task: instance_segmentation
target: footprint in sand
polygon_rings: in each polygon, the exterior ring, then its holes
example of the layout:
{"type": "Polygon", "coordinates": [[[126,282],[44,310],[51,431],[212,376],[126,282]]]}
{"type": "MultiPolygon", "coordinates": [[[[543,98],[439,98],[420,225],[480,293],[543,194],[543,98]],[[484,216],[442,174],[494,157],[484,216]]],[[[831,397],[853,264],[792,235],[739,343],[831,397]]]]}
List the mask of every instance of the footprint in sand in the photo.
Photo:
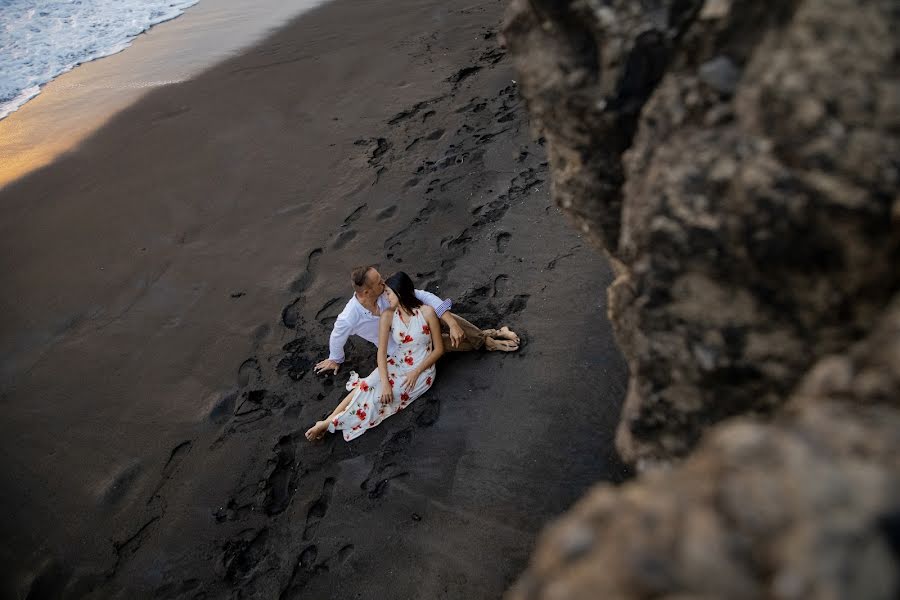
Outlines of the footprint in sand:
{"type": "Polygon", "coordinates": [[[546,270],[551,271],[555,269],[559,262],[563,259],[575,256],[574,250],[570,252],[558,255],[547,264],[546,270]]]}
{"type": "Polygon", "coordinates": [[[364,214],[367,209],[368,205],[364,204],[355,209],[349,216],[345,218],[343,225],[345,227],[356,221],[364,214]]]}
{"type": "Polygon", "coordinates": [[[191,441],[184,441],[172,449],[168,459],[162,470],[159,481],[153,492],[147,502],[148,506],[159,496],[162,489],[176,471],[192,448],[193,444],[191,441]]]}
{"type": "Polygon", "coordinates": [[[530,298],[530,294],[521,294],[515,296],[509,303],[505,309],[500,315],[504,317],[518,313],[525,309],[529,298],[530,298]]]}
{"type": "Polygon", "coordinates": [[[249,358],[241,364],[238,370],[238,385],[243,388],[248,386],[252,382],[258,382],[261,378],[261,370],[258,361],[254,358],[249,358]]]}
{"type": "Polygon", "coordinates": [[[392,459],[396,455],[404,452],[406,447],[411,443],[413,435],[413,428],[409,427],[393,434],[382,443],[378,456],[367,478],[360,484],[360,488],[367,491],[370,499],[380,499],[387,491],[390,480],[408,476],[408,471],[395,471],[396,465],[392,459]]]}
{"type": "Polygon", "coordinates": [[[233,413],[236,402],[240,392],[233,392],[224,396],[214,403],[210,409],[207,418],[214,423],[221,423],[227,420],[233,413]]]}
{"type": "Polygon", "coordinates": [[[318,312],[316,313],[315,318],[318,322],[327,327],[332,326],[343,308],[339,303],[345,298],[341,297],[335,297],[326,302],[318,312]]]}
{"type": "Polygon", "coordinates": [[[320,523],[327,513],[335,485],[335,478],[328,478],[324,481],[322,494],[313,504],[308,511],[306,522],[302,537],[303,540],[310,540],[315,534],[320,523]]]}
{"type": "Polygon", "coordinates": [[[382,221],[388,219],[392,217],[396,214],[397,210],[397,205],[392,205],[382,210],[377,213],[376,218],[377,221],[382,221]]]}
{"type": "Polygon", "coordinates": [[[282,312],[282,322],[284,326],[290,329],[296,329],[301,319],[300,314],[305,303],[304,297],[297,298],[285,307],[282,312]]]}
{"type": "Polygon", "coordinates": [[[292,500],[296,485],[297,472],[295,464],[296,440],[293,435],[287,435],[280,438],[274,449],[274,458],[270,459],[270,463],[275,462],[274,467],[263,485],[265,496],[263,503],[266,514],[271,515],[279,514],[285,510],[292,500]]]}
{"type": "Polygon", "coordinates": [[[253,339],[257,342],[261,342],[264,338],[268,336],[271,331],[270,325],[266,323],[259,326],[254,330],[253,335],[253,339]]]}
{"type": "Polygon", "coordinates": [[[304,271],[299,278],[292,283],[291,287],[291,291],[297,293],[305,291],[313,281],[317,272],[318,262],[323,252],[323,248],[316,248],[309,253],[307,260],[307,264],[304,271]]]}
{"type": "Polygon", "coordinates": [[[506,274],[500,274],[494,279],[493,286],[493,290],[492,297],[503,296],[507,295],[508,288],[509,278],[506,274]]]}
{"type": "Polygon", "coordinates": [[[302,551],[299,557],[298,562],[301,567],[307,569],[312,569],[318,556],[318,550],[316,545],[310,545],[302,551]]]}
{"type": "Polygon", "coordinates": [[[355,548],[353,544],[347,544],[340,549],[337,554],[336,557],[339,563],[343,564],[347,562],[354,552],[355,548]]]}
{"type": "Polygon", "coordinates": [[[384,138],[377,138],[372,140],[374,143],[374,147],[371,152],[368,161],[371,166],[379,165],[381,157],[385,155],[391,148],[391,143],[384,138]]]}
{"type": "Polygon", "coordinates": [[[354,544],[346,544],[340,548],[336,554],[318,563],[319,550],[316,545],[307,546],[299,555],[290,579],[280,596],[280,600],[290,600],[303,597],[302,592],[314,577],[320,574],[330,573],[336,568],[342,567],[349,561],[355,550],[354,544]]]}
{"type": "Polygon", "coordinates": [[[268,555],[267,541],[268,537],[268,528],[262,528],[261,530],[245,529],[235,538],[227,541],[223,546],[223,550],[220,560],[225,572],[225,579],[232,583],[237,583],[251,578],[256,568],[268,555]]]}
{"type": "Polygon", "coordinates": [[[332,244],[332,249],[337,250],[342,248],[356,237],[357,233],[355,230],[349,229],[351,230],[346,230],[340,233],[332,244]]]}
{"type": "Polygon", "coordinates": [[[505,254],[507,248],[512,237],[510,233],[504,232],[500,232],[496,237],[496,244],[497,250],[499,254],[505,254]]]}
{"type": "Polygon", "coordinates": [[[416,402],[418,411],[415,422],[420,427],[429,427],[433,425],[438,421],[440,414],[440,408],[441,404],[439,399],[432,393],[425,399],[421,399],[416,402]]]}
{"type": "Polygon", "coordinates": [[[96,495],[101,505],[107,508],[114,506],[120,502],[128,493],[142,471],[141,464],[135,460],[120,467],[114,475],[104,482],[99,485],[96,495]]]}
{"type": "MultiPolygon", "coordinates": [[[[295,293],[302,293],[311,285],[315,278],[318,270],[318,262],[323,252],[322,248],[316,248],[308,255],[306,268],[299,278],[293,282],[290,289],[295,293]]],[[[284,326],[290,329],[296,329],[301,319],[301,313],[306,301],[303,296],[299,296],[282,309],[282,322],[284,326]]]]}

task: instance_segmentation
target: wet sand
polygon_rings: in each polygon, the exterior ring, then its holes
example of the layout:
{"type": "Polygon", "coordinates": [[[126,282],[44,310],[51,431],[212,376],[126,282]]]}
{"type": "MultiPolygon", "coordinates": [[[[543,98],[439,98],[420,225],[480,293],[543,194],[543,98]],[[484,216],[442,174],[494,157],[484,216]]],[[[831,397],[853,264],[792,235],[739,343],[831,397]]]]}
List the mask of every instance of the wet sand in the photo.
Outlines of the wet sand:
{"type": "Polygon", "coordinates": [[[135,38],[126,51],[85,63],[43,86],[39,95],[22,106],[8,118],[0,120],[0,188],[32,171],[49,164],[57,157],[75,147],[98,128],[113,114],[129,106],[150,90],[183,81],[265,38],[273,29],[282,25],[289,19],[321,4],[325,0],[258,0],[249,4],[240,0],[202,0],[177,18],[159,24],[135,38]]]}
{"type": "Polygon", "coordinates": [[[543,148],[531,138],[512,72],[496,37],[504,3],[487,1],[454,8],[439,2],[334,1],[302,16],[257,46],[184,83],[157,89],[107,123],[72,153],[0,191],[3,289],[0,349],[2,488],[0,499],[4,596],[31,593],[36,597],[228,597],[497,598],[520,571],[543,523],[567,508],[592,482],[626,476],[613,451],[613,437],[625,386],[625,370],[604,315],[610,269],[553,208],[543,148]],[[405,411],[349,445],[337,437],[309,445],[302,432],[339,402],[350,369],[367,374],[374,364],[374,348],[354,341],[347,364],[335,378],[315,377],[311,364],[326,355],[329,328],[349,295],[348,269],[372,261],[385,273],[406,269],[421,286],[456,300],[454,311],[485,327],[507,323],[525,339],[518,354],[462,353],[442,359],[434,388],[405,411]]]}

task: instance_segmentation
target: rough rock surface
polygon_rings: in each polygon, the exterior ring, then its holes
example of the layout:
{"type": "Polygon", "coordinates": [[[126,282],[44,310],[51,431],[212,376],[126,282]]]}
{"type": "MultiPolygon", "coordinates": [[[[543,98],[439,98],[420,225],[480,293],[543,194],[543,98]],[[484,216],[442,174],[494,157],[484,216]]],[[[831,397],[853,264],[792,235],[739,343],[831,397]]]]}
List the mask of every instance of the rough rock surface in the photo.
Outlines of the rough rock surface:
{"type": "Polygon", "coordinates": [[[617,444],[624,457],[642,466],[687,454],[711,424],[740,413],[770,414],[782,404],[812,364],[863,337],[900,283],[900,198],[897,194],[900,147],[900,100],[896,32],[900,23],[900,7],[891,1],[752,2],[669,0],[637,3],[621,1],[554,2],[514,0],[504,34],[521,76],[521,89],[539,131],[546,137],[557,203],[612,256],[620,274],[610,291],[610,316],[630,367],[631,379],[617,444]]]}
{"type": "Polygon", "coordinates": [[[744,417],[719,426],[684,463],[671,470],[655,469],[623,487],[598,486],[543,534],[529,569],[508,596],[513,600],[602,598],[804,598],[891,599],[900,591],[900,296],[872,335],[845,355],[826,357],[817,364],[784,413],[769,424],[744,417]]]}
{"type": "Polygon", "coordinates": [[[569,1],[513,0],[504,32],[535,127],[546,138],[556,200],[611,258],[619,276],[609,291],[609,315],[630,368],[629,390],[616,442],[623,457],[637,465],[642,476],[622,487],[599,486],[543,534],[527,571],[510,592],[512,600],[601,598],[896,598],[900,592],[900,200],[900,46],[900,4],[886,0],[739,1],[735,0],[569,1]]]}

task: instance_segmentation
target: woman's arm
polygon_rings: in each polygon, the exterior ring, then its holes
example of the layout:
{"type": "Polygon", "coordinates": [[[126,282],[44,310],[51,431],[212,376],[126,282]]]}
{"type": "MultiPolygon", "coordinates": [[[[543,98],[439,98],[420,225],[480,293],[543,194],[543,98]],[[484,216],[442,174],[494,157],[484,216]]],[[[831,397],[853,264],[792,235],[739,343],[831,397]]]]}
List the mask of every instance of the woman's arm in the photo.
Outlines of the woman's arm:
{"type": "MultiPolygon", "coordinates": [[[[444,354],[445,350],[443,344],[443,339],[441,333],[440,322],[434,310],[426,310],[425,314],[431,333],[433,345],[432,351],[429,355],[425,362],[428,365],[422,370],[431,366],[444,354]]],[[[449,311],[444,315],[450,315],[449,311]]]]}
{"type": "Polygon", "coordinates": [[[450,311],[453,303],[449,298],[443,300],[439,297],[429,292],[417,289],[415,292],[416,297],[426,305],[431,307],[435,310],[437,317],[447,325],[452,346],[457,347],[464,340],[465,335],[461,328],[450,311]]]}
{"type": "Polygon", "coordinates": [[[394,310],[390,308],[382,310],[379,327],[379,342],[377,356],[377,360],[381,383],[381,402],[386,404],[391,402],[393,397],[392,391],[392,387],[389,382],[389,377],[387,369],[387,352],[394,310]]]}
{"type": "Polygon", "coordinates": [[[423,362],[407,375],[405,383],[405,387],[408,391],[414,388],[419,375],[436,363],[436,362],[444,353],[443,342],[440,329],[440,322],[433,308],[427,305],[423,305],[420,309],[423,313],[429,327],[432,338],[432,350],[423,362]]]}

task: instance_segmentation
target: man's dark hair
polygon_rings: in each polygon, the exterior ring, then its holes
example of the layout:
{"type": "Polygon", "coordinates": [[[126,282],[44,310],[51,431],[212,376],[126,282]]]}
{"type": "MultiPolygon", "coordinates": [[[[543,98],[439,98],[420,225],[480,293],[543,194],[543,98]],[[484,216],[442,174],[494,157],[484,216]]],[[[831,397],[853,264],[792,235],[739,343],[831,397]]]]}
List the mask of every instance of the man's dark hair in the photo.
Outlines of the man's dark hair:
{"type": "Polygon", "coordinates": [[[399,302],[403,308],[410,312],[414,309],[419,307],[423,304],[415,295],[415,290],[414,285],[410,277],[404,272],[400,271],[390,276],[385,283],[398,296],[399,302]]]}
{"type": "Polygon", "coordinates": [[[351,272],[351,280],[355,288],[359,289],[365,287],[367,274],[371,270],[376,267],[373,265],[366,266],[355,267],[351,272]]]}

